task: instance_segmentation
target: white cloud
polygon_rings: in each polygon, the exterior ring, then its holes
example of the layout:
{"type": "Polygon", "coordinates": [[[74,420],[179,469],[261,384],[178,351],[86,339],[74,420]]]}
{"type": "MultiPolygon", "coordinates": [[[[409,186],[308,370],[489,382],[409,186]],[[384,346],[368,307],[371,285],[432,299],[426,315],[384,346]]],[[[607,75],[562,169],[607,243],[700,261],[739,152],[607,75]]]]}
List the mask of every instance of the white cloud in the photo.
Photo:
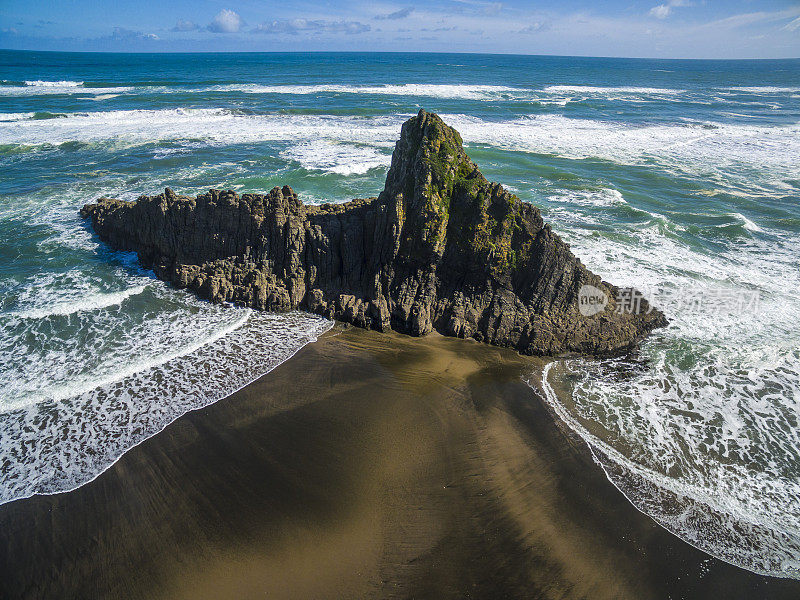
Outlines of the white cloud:
{"type": "Polygon", "coordinates": [[[217,33],[235,33],[240,31],[243,24],[243,22],[241,18],[235,11],[227,9],[222,9],[214,18],[208,28],[208,30],[217,33]]]}
{"type": "MultiPolygon", "coordinates": [[[[738,14],[708,23],[706,27],[733,29],[750,26],[767,24],[783,20],[795,18],[800,15],[800,7],[796,7],[780,11],[768,12],[763,11],[759,12],[738,14]]],[[[794,30],[789,28],[795,22],[793,21],[781,29],[789,30],[790,31],[794,30]]]]}
{"type": "Polygon", "coordinates": [[[253,33],[274,34],[285,34],[296,35],[301,32],[318,33],[335,33],[358,34],[367,32],[371,30],[370,26],[357,21],[351,21],[339,20],[335,21],[323,20],[311,20],[299,18],[298,19],[282,20],[277,20],[260,24],[256,28],[252,30],[253,33]]]}
{"type": "Polygon", "coordinates": [[[654,7],[649,11],[650,15],[659,19],[664,19],[672,14],[672,9],[678,7],[685,7],[692,6],[692,3],[687,0],[671,0],[665,4],[661,4],[654,7]]]}
{"type": "Polygon", "coordinates": [[[650,15],[660,19],[664,19],[670,15],[672,11],[671,7],[668,5],[662,4],[654,7],[649,11],[650,15]]]}
{"type": "Polygon", "coordinates": [[[787,30],[788,31],[797,31],[800,27],[800,17],[798,17],[783,27],[783,29],[787,30]]]}

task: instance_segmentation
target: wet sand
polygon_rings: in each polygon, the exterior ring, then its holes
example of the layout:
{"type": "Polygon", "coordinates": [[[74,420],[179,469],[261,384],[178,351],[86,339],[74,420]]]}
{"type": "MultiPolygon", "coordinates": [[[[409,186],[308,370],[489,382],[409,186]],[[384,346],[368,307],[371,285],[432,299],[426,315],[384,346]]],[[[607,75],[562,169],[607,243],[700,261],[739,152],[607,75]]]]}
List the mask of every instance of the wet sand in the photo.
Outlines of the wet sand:
{"type": "Polygon", "coordinates": [[[614,599],[685,598],[800,598],[800,582],[762,577],[715,560],[679,540],[633,508],[606,479],[582,444],[560,428],[536,393],[520,379],[536,367],[536,360],[477,343],[434,336],[422,339],[337,327],[269,374],[216,405],[186,415],[128,453],[98,479],[72,492],[22,500],[0,506],[0,598],[565,598],[614,599]]]}

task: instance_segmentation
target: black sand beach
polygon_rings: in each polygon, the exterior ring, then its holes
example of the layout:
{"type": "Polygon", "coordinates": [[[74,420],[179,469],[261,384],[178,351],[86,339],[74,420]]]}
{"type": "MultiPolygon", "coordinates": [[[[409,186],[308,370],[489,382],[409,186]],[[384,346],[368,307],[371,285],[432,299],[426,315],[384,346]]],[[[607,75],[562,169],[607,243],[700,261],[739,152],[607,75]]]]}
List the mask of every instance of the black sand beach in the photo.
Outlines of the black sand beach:
{"type": "Polygon", "coordinates": [[[419,339],[338,326],[271,373],[217,404],[181,417],[162,432],[132,450],[96,480],[72,492],[22,500],[0,506],[0,598],[522,598],[799,598],[800,582],[763,577],[720,562],[687,545],[641,514],[608,482],[583,445],[560,428],[536,393],[520,379],[537,365],[533,359],[482,344],[434,335],[419,339]]]}

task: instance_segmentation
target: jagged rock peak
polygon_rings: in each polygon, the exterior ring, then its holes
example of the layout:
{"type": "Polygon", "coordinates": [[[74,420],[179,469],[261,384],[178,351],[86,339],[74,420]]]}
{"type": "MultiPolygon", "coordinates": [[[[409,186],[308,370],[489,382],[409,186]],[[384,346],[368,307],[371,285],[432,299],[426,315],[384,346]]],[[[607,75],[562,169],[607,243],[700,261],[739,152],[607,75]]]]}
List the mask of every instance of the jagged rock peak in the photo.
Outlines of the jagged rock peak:
{"type": "Polygon", "coordinates": [[[664,315],[637,297],[635,311],[619,310],[618,289],[587,270],[550,228],[533,205],[525,203],[498,184],[488,182],[465,153],[460,135],[434,114],[422,111],[403,125],[382,193],[377,198],[317,206],[303,204],[290,187],[274,188],[266,195],[214,190],[194,198],[179,196],[169,189],[157,196],[143,196],[132,203],[104,198],[81,209],[101,238],[116,248],[137,251],[141,262],[163,279],[215,302],[226,301],[259,309],[280,310],[300,308],[365,327],[422,336],[431,331],[511,347],[528,354],[607,353],[628,349],[654,328],[667,324],[664,315]],[[589,311],[580,303],[589,289],[595,303],[589,311]]]}

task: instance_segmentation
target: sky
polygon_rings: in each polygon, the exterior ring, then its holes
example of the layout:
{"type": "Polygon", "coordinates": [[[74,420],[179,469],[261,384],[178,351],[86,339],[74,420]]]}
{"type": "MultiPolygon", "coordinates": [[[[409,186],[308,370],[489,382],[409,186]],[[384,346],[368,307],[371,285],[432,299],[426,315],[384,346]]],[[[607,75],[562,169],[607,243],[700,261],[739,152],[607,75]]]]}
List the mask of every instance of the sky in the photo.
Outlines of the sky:
{"type": "Polygon", "coordinates": [[[470,0],[429,0],[424,2],[305,0],[300,2],[252,0],[138,0],[134,2],[107,0],[0,0],[0,49],[135,52],[254,51],[423,51],[677,58],[800,58],[800,1],[760,0],[612,0],[605,2],[586,0],[562,0],[558,2],[470,0]]]}

